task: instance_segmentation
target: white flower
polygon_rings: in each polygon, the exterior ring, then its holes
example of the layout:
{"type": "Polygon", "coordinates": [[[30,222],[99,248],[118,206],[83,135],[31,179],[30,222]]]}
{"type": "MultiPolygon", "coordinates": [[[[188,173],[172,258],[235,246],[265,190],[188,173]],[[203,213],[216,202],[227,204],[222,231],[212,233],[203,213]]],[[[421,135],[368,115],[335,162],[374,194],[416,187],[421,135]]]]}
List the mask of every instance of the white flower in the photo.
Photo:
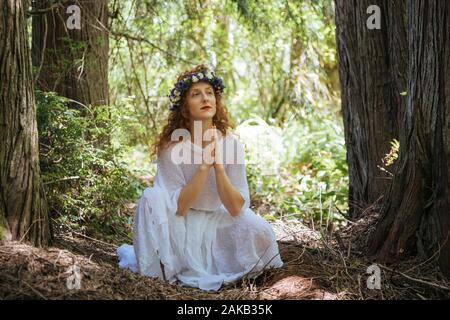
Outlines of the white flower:
{"type": "Polygon", "coordinates": [[[206,73],[206,77],[209,79],[212,79],[213,77],[212,73],[209,71],[206,73]]]}
{"type": "Polygon", "coordinates": [[[204,74],[202,73],[198,73],[198,75],[199,79],[200,79],[204,78],[204,74]]]}
{"type": "Polygon", "coordinates": [[[177,90],[174,90],[174,92],[175,96],[179,96],[180,94],[181,93],[177,90]]]}
{"type": "Polygon", "coordinates": [[[324,191],[322,190],[326,190],[327,186],[328,185],[324,182],[319,182],[318,185],[319,190],[324,191]]]}
{"type": "Polygon", "coordinates": [[[178,96],[176,98],[175,96],[172,100],[173,102],[177,102],[182,98],[178,96]]]}
{"type": "Polygon", "coordinates": [[[195,76],[192,77],[192,82],[194,82],[194,83],[200,80],[195,76]]]}

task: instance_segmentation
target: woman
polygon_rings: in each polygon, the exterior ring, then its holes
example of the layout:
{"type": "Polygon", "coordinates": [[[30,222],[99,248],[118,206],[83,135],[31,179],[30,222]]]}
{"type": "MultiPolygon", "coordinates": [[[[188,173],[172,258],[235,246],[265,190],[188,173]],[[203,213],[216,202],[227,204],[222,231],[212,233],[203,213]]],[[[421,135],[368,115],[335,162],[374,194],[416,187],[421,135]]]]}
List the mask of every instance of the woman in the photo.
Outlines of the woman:
{"type": "Polygon", "coordinates": [[[221,101],[224,86],[221,78],[217,76],[204,65],[199,65],[179,75],[169,97],[171,101],[171,116],[155,146],[157,157],[157,171],[153,187],[145,189],[137,207],[135,216],[133,246],[123,245],[118,249],[119,265],[148,276],[160,278],[205,290],[217,290],[225,283],[232,282],[246,275],[255,276],[268,267],[281,267],[283,263],[280,257],[274,233],[270,225],[249,208],[250,202],[244,159],[244,146],[228,131],[231,127],[226,110],[221,101]]]}

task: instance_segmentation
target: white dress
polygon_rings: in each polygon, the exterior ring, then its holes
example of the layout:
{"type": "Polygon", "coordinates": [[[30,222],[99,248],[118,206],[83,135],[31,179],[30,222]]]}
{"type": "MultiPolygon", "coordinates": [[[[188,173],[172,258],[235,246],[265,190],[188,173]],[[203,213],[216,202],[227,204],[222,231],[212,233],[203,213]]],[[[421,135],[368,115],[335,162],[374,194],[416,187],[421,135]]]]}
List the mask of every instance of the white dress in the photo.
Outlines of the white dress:
{"type": "Polygon", "coordinates": [[[145,189],[136,209],[133,232],[133,246],[125,244],[118,248],[119,266],[152,277],[164,278],[172,283],[178,281],[182,284],[206,290],[219,290],[222,284],[237,280],[245,275],[256,276],[265,268],[274,267],[281,267],[283,263],[280,257],[275,235],[269,223],[256,214],[249,208],[250,202],[244,159],[244,146],[232,134],[228,134],[219,140],[225,171],[231,182],[244,198],[245,202],[238,216],[233,218],[221,202],[216,188],[215,171],[211,167],[203,190],[185,216],[176,216],[178,198],[181,190],[191,179],[198,169],[199,164],[176,164],[171,153],[175,146],[190,157],[201,156],[202,148],[187,140],[173,144],[164,150],[157,160],[157,171],[153,187],[145,189]],[[227,155],[231,149],[238,155],[233,163],[227,155]],[[164,266],[164,275],[160,264],[164,266]]]}

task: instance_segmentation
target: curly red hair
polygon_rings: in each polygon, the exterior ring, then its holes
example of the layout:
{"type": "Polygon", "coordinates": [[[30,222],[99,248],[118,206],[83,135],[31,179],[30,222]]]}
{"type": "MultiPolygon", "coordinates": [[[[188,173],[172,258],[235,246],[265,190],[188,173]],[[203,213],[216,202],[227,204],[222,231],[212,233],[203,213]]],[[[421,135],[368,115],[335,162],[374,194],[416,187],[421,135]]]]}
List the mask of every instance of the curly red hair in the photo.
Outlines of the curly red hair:
{"type": "MultiPolygon", "coordinates": [[[[166,124],[156,141],[153,150],[152,155],[157,155],[175,141],[171,141],[171,136],[173,131],[181,128],[189,130],[190,126],[189,112],[186,100],[186,93],[181,98],[181,107],[171,111],[166,124]]],[[[216,90],[214,90],[216,101],[216,114],[214,115],[212,120],[217,129],[224,135],[226,135],[229,129],[235,127],[235,125],[231,119],[226,108],[222,102],[222,94],[216,90]]],[[[188,76],[202,71],[205,72],[210,70],[205,64],[201,64],[179,74],[176,81],[178,81],[188,76]]]]}

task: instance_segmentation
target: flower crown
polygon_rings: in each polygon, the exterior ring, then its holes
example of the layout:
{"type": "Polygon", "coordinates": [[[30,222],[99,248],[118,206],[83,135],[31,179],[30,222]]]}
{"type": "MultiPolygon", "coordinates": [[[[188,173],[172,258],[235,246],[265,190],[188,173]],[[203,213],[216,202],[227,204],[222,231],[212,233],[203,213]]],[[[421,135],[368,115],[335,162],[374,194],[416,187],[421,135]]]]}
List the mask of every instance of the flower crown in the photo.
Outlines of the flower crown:
{"type": "Polygon", "coordinates": [[[214,72],[205,70],[203,70],[196,73],[190,74],[180,80],[176,83],[174,88],[170,91],[169,98],[171,103],[170,110],[173,111],[180,107],[181,99],[188,90],[192,84],[201,81],[206,81],[212,85],[216,92],[223,93],[225,87],[223,83],[223,78],[216,76],[214,72]]]}

